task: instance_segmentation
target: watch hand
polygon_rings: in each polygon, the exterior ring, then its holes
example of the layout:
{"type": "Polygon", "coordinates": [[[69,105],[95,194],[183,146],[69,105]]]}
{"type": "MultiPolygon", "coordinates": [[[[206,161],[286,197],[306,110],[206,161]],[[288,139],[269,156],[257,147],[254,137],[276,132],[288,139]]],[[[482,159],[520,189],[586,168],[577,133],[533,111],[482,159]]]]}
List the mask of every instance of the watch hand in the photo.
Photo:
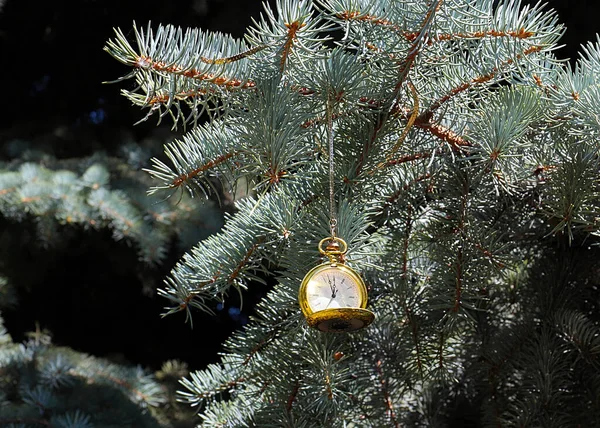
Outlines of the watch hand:
{"type": "Polygon", "coordinates": [[[333,281],[332,298],[335,298],[337,293],[337,288],[335,282],[335,278],[334,276],[333,281]]]}
{"type": "Polygon", "coordinates": [[[332,293],[332,298],[335,298],[336,291],[335,288],[335,277],[332,285],[332,282],[328,274],[327,276],[327,280],[330,287],[330,289],[332,293]]]}
{"type": "Polygon", "coordinates": [[[326,310],[328,308],[331,303],[333,299],[330,299],[328,303],[325,308],[326,310]]]}
{"type": "Polygon", "coordinates": [[[328,303],[325,308],[326,309],[327,309],[334,299],[335,297],[335,295],[333,295],[330,299],[328,303]]]}

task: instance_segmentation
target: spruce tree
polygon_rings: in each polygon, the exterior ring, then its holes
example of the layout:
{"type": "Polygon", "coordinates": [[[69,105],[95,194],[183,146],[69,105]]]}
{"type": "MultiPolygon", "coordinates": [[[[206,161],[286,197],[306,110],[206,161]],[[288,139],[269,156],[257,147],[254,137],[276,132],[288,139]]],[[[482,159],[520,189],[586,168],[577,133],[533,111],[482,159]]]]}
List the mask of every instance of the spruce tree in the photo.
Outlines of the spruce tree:
{"type": "MultiPolygon", "coordinates": [[[[599,192],[598,176],[600,44],[587,44],[574,68],[553,55],[564,29],[553,10],[516,1],[468,0],[396,1],[389,0],[277,0],[273,9],[268,5],[240,41],[223,34],[163,25],[135,28],[135,41],[118,29],[105,50],[131,69],[123,95],[148,112],[141,120],[170,118],[188,132],[165,146],[165,158],[155,158],[149,173],[157,180],[150,192],[177,199],[185,192],[204,198],[219,180],[232,194],[248,188],[220,232],[199,242],[172,270],[161,291],[167,302],[166,314],[184,311],[190,321],[214,299],[224,302],[266,280],[275,284],[259,304],[251,321],[226,342],[220,361],[183,379],[180,399],[198,408],[200,426],[376,427],[423,426],[591,427],[600,425],[600,317],[597,273],[599,192]],[[372,325],[351,333],[323,332],[308,326],[297,299],[304,274],[323,261],[316,246],[332,234],[331,217],[338,222],[334,232],[349,244],[345,263],[363,275],[369,290],[369,309],[376,315],[372,325]],[[333,182],[333,210],[330,206],[330,178],[333,182]]],[[[210,333],[211,325],[193,325],[210,333]]]]}

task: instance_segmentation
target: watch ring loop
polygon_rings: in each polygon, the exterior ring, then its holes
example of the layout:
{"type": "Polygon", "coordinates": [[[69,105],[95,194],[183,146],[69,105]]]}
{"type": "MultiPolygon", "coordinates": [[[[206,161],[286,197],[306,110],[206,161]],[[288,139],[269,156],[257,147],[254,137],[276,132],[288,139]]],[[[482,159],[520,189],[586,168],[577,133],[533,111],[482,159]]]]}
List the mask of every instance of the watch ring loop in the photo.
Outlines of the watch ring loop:
{"type": "Polygon", "coordinates": [[[331,236],[323,239],[319,242],[318,246],[320,254],[329,255],[339,255],[347,253],[347,243],[342,239],[338,237],[331,236]],[[326,242],[337,242],[339,245],[339,250],[333,250],[323,249],[323,244],[326,242]]]}

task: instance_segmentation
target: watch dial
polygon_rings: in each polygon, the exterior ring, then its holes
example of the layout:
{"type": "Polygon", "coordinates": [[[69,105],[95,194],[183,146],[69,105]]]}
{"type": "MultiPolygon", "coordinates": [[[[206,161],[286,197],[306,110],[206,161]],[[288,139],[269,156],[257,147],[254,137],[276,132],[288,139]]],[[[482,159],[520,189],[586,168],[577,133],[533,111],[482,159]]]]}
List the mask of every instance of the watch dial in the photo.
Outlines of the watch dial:
{"type": "Polygon", "coordinates": [[[312,311],[315,312],[327,309],[344,308],[356,308],[361,307],[361,299],[360,286],[352,276],[342,270],[335,267],[330,267],[319,272],[312,277],[307,285],[307,297],[308,303],[312,311]]]}

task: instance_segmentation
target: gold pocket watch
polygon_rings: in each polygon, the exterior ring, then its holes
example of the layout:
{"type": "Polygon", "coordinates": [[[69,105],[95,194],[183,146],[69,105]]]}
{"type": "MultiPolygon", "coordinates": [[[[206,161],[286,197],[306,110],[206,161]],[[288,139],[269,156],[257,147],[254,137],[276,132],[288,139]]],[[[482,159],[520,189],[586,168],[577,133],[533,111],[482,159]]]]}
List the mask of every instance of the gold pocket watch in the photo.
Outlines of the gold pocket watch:
{"type": "Polygon", "coordinates": [[[302,282],[299,291],[299,300],[300,306],[309,326],[325,332],[346,332],[358,330],[369,325],[374,319],[374,314],[366,308],[368,297],[365,283],[357,272],[344,264],[341,257],[347,252],[347,244],[343,239],[336,237],[329,237],[320,241],[318,246],[321,253],[329,258],[329,262],[316,266],[307,273],[302,282]],[[323,245],[327,242],[329,243],[324,250],[323,245]]]}

